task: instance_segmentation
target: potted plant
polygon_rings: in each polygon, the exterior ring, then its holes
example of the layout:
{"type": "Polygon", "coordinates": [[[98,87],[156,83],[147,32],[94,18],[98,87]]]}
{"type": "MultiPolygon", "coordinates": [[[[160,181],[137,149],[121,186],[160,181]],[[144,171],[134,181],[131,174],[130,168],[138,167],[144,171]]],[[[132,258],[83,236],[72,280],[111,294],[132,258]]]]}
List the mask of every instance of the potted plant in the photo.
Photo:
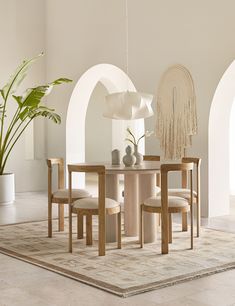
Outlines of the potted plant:
{"type": "Polygon", "coordinates": [[[142,135],[138,138],[134,135],[130,128],[128,126],[127,130],[128,136],[125,140],[133,144],[134,148],[134,152],[133,154],[136,158],[135,166],[136,165],[141,165],[141,164],[143,160],[143,156],[138,150],[138,145],[141,139],[145,137],[150,137],[153,133],[153,131],[147,131],[142,135]]]}
{"type": "Polygon", "coordinates": [[[43,55],[43,52],[36,57],[25,61],[17,68],[15,72],[10,78],[7,83],[0,91],[0,203],[10,203],[14,201],[15,194],[14,193],[14,174],[5,172],[6,165],[15,145],[31,122],[37,117],[44,117],[51,120],[57,124],[61,122],[60,116],[56,113],[54,109],[51,109],[42,104],[42,98],[49,94],[55,85],[71,82],[71,80],[66,78],[59,78],[52,82],[45,85],[40,85],[33,88],[28,88],[22,96],[14,94],[27,74],[27,72],[32,63],[43,55]],[[11,114],[9,111],[9,100],[16,105],[15,109],[11,114]]]}

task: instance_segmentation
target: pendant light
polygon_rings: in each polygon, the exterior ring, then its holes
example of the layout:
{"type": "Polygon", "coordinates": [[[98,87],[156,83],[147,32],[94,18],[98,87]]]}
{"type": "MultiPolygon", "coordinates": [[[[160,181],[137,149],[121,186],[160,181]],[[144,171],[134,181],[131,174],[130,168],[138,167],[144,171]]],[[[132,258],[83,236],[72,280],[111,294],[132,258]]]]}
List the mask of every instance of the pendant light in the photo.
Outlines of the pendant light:
{"type": "MultiPolygon", "coordinates": [[[[106,102],[105,109],[103,116],[109,118],[114,119],[127,120],[131,120],[145,118],[152,116],[154,114],[151,105],[153,99],[152,95],[140,92],[128,91],[129,80],[127,76],[127,91],[122,92],[118,92],[107,95],[105,101],[106,102]]],[[[125,9],[126,15],[126,72],[128,77],[129,71],[128,55],[129,46],[128,31],[129,33],[128,22],[128,0],[126,0],[126,11],[125,9]]]]}

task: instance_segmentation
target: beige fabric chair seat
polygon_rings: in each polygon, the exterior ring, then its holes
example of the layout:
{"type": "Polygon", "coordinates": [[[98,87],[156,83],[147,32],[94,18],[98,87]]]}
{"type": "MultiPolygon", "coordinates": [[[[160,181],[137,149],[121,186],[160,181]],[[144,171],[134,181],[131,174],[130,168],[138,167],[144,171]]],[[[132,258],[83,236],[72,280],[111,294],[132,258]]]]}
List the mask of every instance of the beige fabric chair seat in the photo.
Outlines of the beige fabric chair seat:
{"type": "MultiPolygon", "coordinates": [[[[182,188],[174,188],[176,189],[170,188],[172,189],[168,189],[168,194],[171,196],[176,196],[184,198],[188,200],[190,199],[190,189],[182,188]]],[[[196,197],[197,197],[197,195],[196,191],[193,191],[193,196],[196,197]]]]}
{"type": "MultiPolygon", "coordinates": [[[[81,209],[98,209],[98,198],[96,197],[92,197],[90,198],[86,198],[80,199],[74,202],[72,206],[76,209],[76,208],[81,209]]],[[[105,201],[105,207],[108,208],[112,208],[119,207],[120,205],[118,202],[112,199],[108,198],[106,198],[105,201]]]]}
{"type": "MultiPolygon", "coordinates": [[[[168,196],[168,207],[171,208],[173,207],[178,208],[186,207],[189,205],[187,200],[183,198],[175,196],[168,196]]],[[[159,196],[155,197],[151,197],[147,199],[144,201],[144,205],[154,207],[161,207],[161,197],[159,196]]]]}
{"type": "MultiPolygon", "coordinates": [[[[85,190],[81,189],[72,189],[72,198],[86,198],[91,196],[90,193],[85,190]]],[[[69,192],[68,189],[61,189],[57,190],[57,191],[53,193],[53,197],[56,198],[67,198],[67,200],[69,196],[69,192]]]]}

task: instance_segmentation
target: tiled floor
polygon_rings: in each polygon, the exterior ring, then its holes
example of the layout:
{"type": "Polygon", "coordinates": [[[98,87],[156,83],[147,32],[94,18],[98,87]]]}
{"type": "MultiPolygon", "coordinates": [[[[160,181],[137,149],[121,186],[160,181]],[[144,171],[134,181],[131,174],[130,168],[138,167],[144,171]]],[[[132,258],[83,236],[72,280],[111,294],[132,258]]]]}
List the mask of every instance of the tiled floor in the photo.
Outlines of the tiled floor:
{"type": "MultiPolygon", "coordinates": [[[[36,306],[40,305],[45,306],[61,305],[66,306],[78,305],[80,306],[121,305],[138,306],[142,305],[175,306],[181,305],[186,306],[230,306],[235,305],[235,270],[217,274],[212,276],[169,287],[124,299],[118,297],[53,273],[40,268],[0,254],[0,306],[24,306],[31,305],[36,306]]],[[[23,193],[17,195],[17,199],[13,206],[0,207],[0,224],[12,223],[33,220],[39,220],[46,219],[47,211],[47,198],[45,193],[23,193]]],[[[235,231],[235,210],[233,209],[231,215],[218,218],[214,218],[208,222],[203,220],[204,224],[208,223],[212,227],[231,231],[235,231]]]]}

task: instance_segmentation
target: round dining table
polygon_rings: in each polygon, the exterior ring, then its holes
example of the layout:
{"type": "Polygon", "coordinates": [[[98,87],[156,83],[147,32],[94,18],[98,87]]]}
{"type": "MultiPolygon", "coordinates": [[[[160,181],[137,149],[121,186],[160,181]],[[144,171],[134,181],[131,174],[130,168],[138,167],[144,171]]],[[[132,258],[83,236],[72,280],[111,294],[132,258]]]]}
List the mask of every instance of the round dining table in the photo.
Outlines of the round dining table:
{"type": "MultiPolygon", "coordinates": [[[[119,190],[119,178],[121,174],[124,175],[124,225],[125,235],[133,237],[139,236],[140,205],[149,197],[156,195],[156,174],[160,172],[160,168],[161,164],[160,161],[142,161],[144,162],[140,165],[129,167],[122,165],[113,165],[105,163],[106,185],[106,196],[115,200],[118,200],[119,190]]],[[[156,214],[152,214],[145,212],[144,215],[144,239],[145,243],[153,242],[156,240],[157,230],[157,219],[156,214]]],[[[106,217],[106,242],[112,242],[116,241],[116,217],[111,215],[106,217]]]]}

